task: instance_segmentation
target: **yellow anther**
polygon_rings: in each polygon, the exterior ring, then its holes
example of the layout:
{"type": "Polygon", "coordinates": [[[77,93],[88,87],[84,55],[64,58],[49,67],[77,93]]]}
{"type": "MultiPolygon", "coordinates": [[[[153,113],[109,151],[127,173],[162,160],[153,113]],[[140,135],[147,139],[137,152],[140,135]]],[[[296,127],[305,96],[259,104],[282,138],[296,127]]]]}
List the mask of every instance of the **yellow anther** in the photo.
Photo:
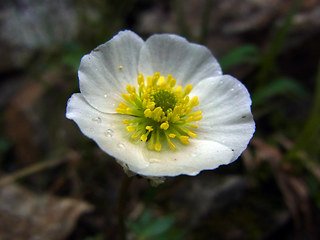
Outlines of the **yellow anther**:
{"type": "Polygon", "coordinates": [[[198,116],[202,115],[202,111],[198,111],[194,112],[188,115],[191,116],[198,116]]]}
{"type": "Polygon", "coordinates": [[[128,132],[132,132],[136,130],[136,127],[132,126],[127,126],[126,129],[128,132]]]}
{"type": "Polygon", "coordinates": [[[144,112],[144,114],[147,118],[151,118],[152,116],[152,111],[150,109],[146,109],[144,112]]]}
{"type": "Polygon", "coordinates": [[[186,95],[190,93],[193,87],[192,84],[188,84],[185,88],[184,90],[184,94],[186,95]]]}
{"type": "Polygon", "coordinates": [[[161,115],[162,117],[163,112],[161,107],[157,107],[153,112],[153,119],[156,121],[160,121],[161,119],[161,115]]]}
{"type": "Polygon", "coordinates": [[[124,109],[128,108],[128,105],[123,102],[121,102],[118,107],[119,108],[123,108],[124,109]]]}
{"type": "Polygon", "coordinates": [[[126,89],[128,93],[132,94],[136,93],[135,87],[130,86],[132,85],[127,85],[126,89]]]}
{"type": "Polygon", "coordinates": [[[123,99],[129,102],[131,100],[129,95],[127,94],[123,94],[121,95],[123,99]]]}
{"type": "Polygon", "coordinates": [[[202,119],[202,115],[198,116],[193,117],[193,121],[198,121],[202,119]]]}
{"type": "Polygon", "coordinates": [[[162,129],[166,130],[170,127],[169,126],[168,122],[165,122],[161,124],[160,127],[162,129]]]}
{"type": "Polygon", "coordinates": [[[144,134],[139,138],[144,142],[148,141],[147,140],[147,136],[148,135],[144,134]]]}
{"type": "Polygon", "coordinates": [[[122,108],[116,108],[116,112],[120,113],[121,114],[126,114],[126,110],[122,108]]]}
{"type": "Polygon", "coordinates": [[[155,103],[153,102],[151,102],[147,104],[147,108],[153,110],[155,107],[155,103]]]}
{"type": "Polygon", "coordinates": [[[153,131],[153,130],[152,126],[146,126],[146,130],[151,131],[149,132],[153,131]]]}
{"type": "Polygon", "coordinates": [[[137,78],[138,84],[139,86],[144,85],[144,78],[143,74],[139,74],[138,79],[137,78]]]}
{"type": "Polygon", "coordinates": [[[177,136],[175,134],[171,133],[168,135],[170,138],[175,138],[177,136]]]}
{"type": "Polygon", "coordinates": [[[148,87],[152,85],[153,81],[153,77],[149,76],[147,78],[147,85],[148,87]]]}
{"type": "Polygon", "coordinates": [[[181,142],[181,143],[186,145],[190,143],[189,141],[189,137],[187,136],[180,136],[179,138],[181,142]]]}
{"type": "Polygon", "coordinates": [[[123,66],[121,65],[117,68],[120,70],[124,69],[123,68],[123,66]]]}
{"type": "Polygon", "coordinates": [[[184,100],[184,103],[187,104],[188,103],[190,99],[189,96],[186,96],[184,100]]]}
{"type": "MultiPolygon", "coordinates": [[[[140,140],[145,143],[150,150],[161,151],[164,139],[172,150],[177,149],[175,141],[179,141],[185,145],[189,144],[189,137],[196,138],[197,134],[190,129],[199,127],[189,122],[198,121],[202,118],[202,111],[191,112],[193,108],[199,104],[198,96],[191,99],[188,95],[192,90],[193,86],[189,84],[183,88],[181,85],[176,87],[176,80],[169,73],[167,77],[161,76],[158,71],[152,76],[147,76],[145,79],[142,73],[137,78],[138,93],[133,85],[126,86],[127,93],[121,95],[124,100],[116,109],[117,113],[131,115],[135,119],[124,119],[122,124],[126,124],[126,130],[132,133],[131,138],[140,140]]],[[[122,70],[121,65],[118,70],[122,70]]]]}
{"type": "Polygon", "coordinates": [[[158,81],[158,84],[161,89],[164,89],[166,84],[165,80],[163,76],[161,76],[158,81]]]}
{"type": "Polygon", "coordinates": [[[171,88],[175,86],[176,82],[176,80],[171,76],[173,75],[168,74],[167,78],[167,82],[168,84],[171,88]]]}
{"type": "Polygon", "coordinates": [[[160,75],[161,77],[160,72],[156,72],[154,75],[155,80],[156,79],[159,79],[160,75]]]}
{"type": "Polygon", "coordinates": [[[190,106],[193,107],[197,106],[199,103],[198,97],[196,96],[192,98],[190,102],[190,106]]]}
{"type": "Polygon", "coordinates": [[[176,89],[176,93],[177,93],[181,94],[182,90],[182,86],[178,86],[176,89]]]}
{"type": "Polygon", "coordinates": [[[193,132],[189,130],[187,133],[190,137],[195,138],[198,136],[193,132]]]}

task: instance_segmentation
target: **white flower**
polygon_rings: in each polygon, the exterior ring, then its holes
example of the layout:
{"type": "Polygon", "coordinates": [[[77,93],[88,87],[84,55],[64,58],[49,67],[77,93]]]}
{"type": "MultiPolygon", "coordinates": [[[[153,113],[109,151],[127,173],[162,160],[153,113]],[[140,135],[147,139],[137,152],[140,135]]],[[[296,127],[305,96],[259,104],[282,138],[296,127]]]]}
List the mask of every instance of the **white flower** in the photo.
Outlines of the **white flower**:
{"type": "Polygon", "coordinates": [[[144,41],[132,31],[122,31],[106,43],[101,45],[82,58],[79,69],[80,93],[73,94],[67,105],[67,118],[74,120],[84,134],[95,141],[102,150],[114,157],[124,164],[132,171],[145,176],[174,176],[182,174],[195,175],[202,170],[216,168],[220,165],[230,163],[237,159],[247,146],[255,130],[255,126],[250,108],[251,100],[248,91],[240,81],[228,75],[222,75],[221,69],[217,61],[206,47],[196,44],[190,43],[183,38],[172,34],[156,34],[144,41]]]}

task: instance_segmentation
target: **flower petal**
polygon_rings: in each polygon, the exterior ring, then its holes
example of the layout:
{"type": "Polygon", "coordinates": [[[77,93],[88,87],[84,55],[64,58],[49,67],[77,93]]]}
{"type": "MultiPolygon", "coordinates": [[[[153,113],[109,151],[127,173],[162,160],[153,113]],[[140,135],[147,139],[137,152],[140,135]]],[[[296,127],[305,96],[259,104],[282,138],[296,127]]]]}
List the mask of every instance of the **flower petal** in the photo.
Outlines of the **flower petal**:
{"type": "Polygon", "coordinates": [[[146,76],[153,76],[154,72],[159,72],[164,76],[171,74],[176,80],[178,85],[182,84],[185,86],[190,83],[192,84],[206,78],[221,75],[221,69],[216,59],[212,55],[210,51],[205,47],[201,45],[190,43],[184,38],[171,34],[156,34],[147,39],[141,50],[141,55],[139,61],[139,72],[144,74],[146,76]]]}
{"type": "Polygon", "coordinates": [[[130,137],[122,124],[123,116],[115,114],[106,114],[98,111],[89,105],[80,93],[72,95],[68,102],[66,116],[76,122],[83,134],[92,139],[97,143],[102,150],[114,157],[127,164],[130,170],[142,175],[151,176],[174,176],[182,174],[193,175],[198,174],[201,170],[208,169],[213,169],[222,164],[228,164],[233,155],[231,149],[219,143],[206,140],[191,140],[189,145],[180,147],[178,151],[165,151],[158,152],[148,150],[143,142],[135,144],[129,141],[130,137]]]}
{"type": "Polygon", "coordinates": [[[66,116],[68,118],[75,121],[83,133],[85,135],[95,141],[103,151],[129,165],[129,168],[139,169],[148,167],[149,163],[145,161],[141,151],[138,146],[129,142],[130,137],[125,130],[124,124],[122,122],[123,116],[115,114],[106,114],[98,111],[89,104],[87,103],[82,94],[73,94],[71,98],[68,100],[66,116]]]}
{"type": "Polygon", "coordinates": [[[175,150],[176,151],[170,150],[160,152],[150,151],[146,149],[144,151],[144,156],[150,164],[147,168],[141,169],[137,172],[140,174],[150,176],[174,176],[183,174],[190,175],[197,175],[200,171],[205,170],[212,169],[216,168],[221,165],[230,163],[233,156],[233,153],[231,149],[217,142],[205,140],[192,139],[187,146],[179,146],[179,149],[175,150]]]}
{"type": "Polygon", "coordinates": [[[251,100],[248,92],[244,85],[239,81],[231,76],[226,75],[205,79],[197,84],[192,92],[192,95],[198,95],[200,104],[197,106],[202,112],[203,118],[197,123],[199,127],[197,130],[198,139],[210,140],[218,142],[232,149],[234,153],[233,160],[236,160],[239,156],[246,148],[255,130],[255,125],[251,111],[251,100]]]}
{"type": "Polygon", "coordinates": [[[87,102],[100,111],[110,113],[114,113],[116,108],[121,101],[121,94],[126,92],[126,85],[135,83],[138,75],[138,61],[140,50],[144,42],[138,35],[130,31],[119,32],[114,38],[104,44],[100,45],[89,54],[85,55],[81,60],[78,74],[80,82],[80,89],[87,102]]]}

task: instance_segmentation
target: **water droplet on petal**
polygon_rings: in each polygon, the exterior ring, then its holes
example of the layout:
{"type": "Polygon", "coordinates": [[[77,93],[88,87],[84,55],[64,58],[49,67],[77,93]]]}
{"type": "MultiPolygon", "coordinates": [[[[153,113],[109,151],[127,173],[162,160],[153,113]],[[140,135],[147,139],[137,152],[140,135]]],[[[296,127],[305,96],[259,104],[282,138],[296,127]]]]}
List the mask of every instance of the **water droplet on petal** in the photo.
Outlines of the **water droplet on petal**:
{"type": "Polygon", "coordinates": [[[125,145],[122,143],[120,143],[116,146],[121,149],[125,149],[125,145]]]}
{"type": "Polygon", "coordinates": [[[109,96],[106,94],[103,95],[105,99],[106,98],[109,96]]]}
{"type": "Polygon", "coordinates": [[[113,130],[111,129],[106,129],[108,130],[104,132],[104,135],[107,137],[112,137],[113,135],[113,130]]]}
{"type": "Polygon", "coordinates": [[[94,122],[101,123],[102,121],[100,117],[95,117],[97,118],[92,118],[93,123],[94,122]]]}
{"type": "Polygon", "coordinates": [[[230,91],[234,91],[234,88],[231,88],[230,91]]]}

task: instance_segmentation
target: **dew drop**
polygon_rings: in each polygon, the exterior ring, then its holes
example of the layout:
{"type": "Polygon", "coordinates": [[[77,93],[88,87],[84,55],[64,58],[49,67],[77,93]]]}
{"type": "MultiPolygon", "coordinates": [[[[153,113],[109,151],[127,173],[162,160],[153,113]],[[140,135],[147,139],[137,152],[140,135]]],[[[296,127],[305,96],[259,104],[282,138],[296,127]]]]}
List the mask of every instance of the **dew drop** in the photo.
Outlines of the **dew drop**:
{"type": "Polygon", "coordinates": [[[234,88],[231,88],[230,91],[234,91],[234,88]]]}
{"type": "Polygon", "coordinates": [[[116,146],[121,149],[125,149],[125,145],[122,143],[120,143],[116,146]]]}
{"type": "Polygon", "coordinates": [[[109,96],[106,94],[103,95],[105,99],[106,98],[109,96]]]}
{"type": "Polygon", "coordinates": [[[111,129],[106,129],[108,130],[104,132],[104,135],[107,137],[112,137],[113,135],[113,130],[111,129]]]}
{"type": "Polygon", "coordinates": [[[95,117],[97,118],[92,118],[93,123],[94,122],[101,123],[102,121],[100,117],[95,117]]]}

